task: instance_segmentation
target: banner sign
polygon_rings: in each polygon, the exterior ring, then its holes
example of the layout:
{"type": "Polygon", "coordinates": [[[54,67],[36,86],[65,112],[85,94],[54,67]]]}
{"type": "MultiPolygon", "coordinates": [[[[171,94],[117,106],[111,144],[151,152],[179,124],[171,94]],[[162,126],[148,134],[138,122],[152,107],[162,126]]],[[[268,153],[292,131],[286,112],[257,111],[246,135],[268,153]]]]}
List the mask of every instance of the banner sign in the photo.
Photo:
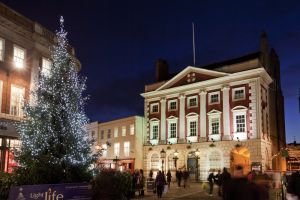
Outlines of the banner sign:
{"type": "Polygon", "coordinates": [[[91,189],[91,185],[90,185],[86,183],[71,183],[69,184],[55,184],[33,185],[26,185],[14,187],[11,188],[9,196],[9,200],[92,200],[91,195],[92,191],[91,189]]]}

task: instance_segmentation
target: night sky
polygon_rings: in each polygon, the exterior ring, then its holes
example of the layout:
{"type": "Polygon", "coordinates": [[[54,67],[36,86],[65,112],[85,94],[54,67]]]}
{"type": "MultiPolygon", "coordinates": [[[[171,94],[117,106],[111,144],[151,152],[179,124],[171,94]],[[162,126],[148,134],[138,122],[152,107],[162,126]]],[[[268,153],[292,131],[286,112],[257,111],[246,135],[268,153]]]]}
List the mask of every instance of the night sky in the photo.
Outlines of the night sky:
{"type": "Polygon", "coordinates": [[[70,43],[76,48],[77,56],[82,64],[81,74],[87,77],[87,93],[90,97],[86,110],[91,121],[105,121],[137,114],[143,116],[143,99],[139,94],[143,92],[145,84],[154,82],[155,72],[154,62],[158,58],[164,58],[169,62],[171,72],[177,72],[192,64],[192,22],[195,22],[196,38],[196,66],[213,63],[241,56],[257,51],[259,47],[259,37],[262,30],[267,31],[270,46],[275,48],[281,61],[281,67],[282,87],[285,99],[286,133],[288,142],[294,141],[294,135],[300,143],[300,117],[298,105],[298,99],[300,84],[300,0],[288,1],[276,0],[264,1],[260,0],[242,1],[215,1],[191,0],[187,1],[165,0],[132,0],[126,1],[102,0],[50,0],[8,0],[2,2],[31,19],[38,22],[53,31],[58,29],[59,16],[63,14],[70,43]]]}

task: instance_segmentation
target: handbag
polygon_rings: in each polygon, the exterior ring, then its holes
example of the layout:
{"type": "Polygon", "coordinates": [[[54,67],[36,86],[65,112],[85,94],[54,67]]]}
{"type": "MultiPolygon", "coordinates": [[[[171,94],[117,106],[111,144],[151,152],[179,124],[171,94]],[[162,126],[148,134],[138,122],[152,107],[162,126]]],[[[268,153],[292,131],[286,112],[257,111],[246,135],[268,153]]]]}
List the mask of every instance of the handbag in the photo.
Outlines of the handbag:
{"type": "Polygon", "coordinates": [[[168,191],[168,185],[164,185],[164,189],[163,192],[165,195],[168,191]]]}

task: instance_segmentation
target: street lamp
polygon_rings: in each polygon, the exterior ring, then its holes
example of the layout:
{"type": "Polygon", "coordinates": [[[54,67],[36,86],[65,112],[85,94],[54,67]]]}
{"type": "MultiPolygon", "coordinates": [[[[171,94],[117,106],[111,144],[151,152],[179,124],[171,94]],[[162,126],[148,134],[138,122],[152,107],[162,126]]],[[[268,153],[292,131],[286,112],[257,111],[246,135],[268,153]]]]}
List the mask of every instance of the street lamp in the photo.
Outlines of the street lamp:
{"type": "Polygon", "coordinates": [[[177,163],[179,152],[178,154],[177,149],[174,153],[173,161],[174,159],[174,165],[177,172],[177,163]]]}
{"type": "Polygon", "coordinates": [[[118,162],[119,161],[121,160],[117,158],[119,157],[117,155],[115,159],[113,159],[113,162],[115,162],[115,170],[117,170],[118,162]]]}
{"type": "Polygon", "coordinates": [[[199,178],[198,167],[199,169],[198,164],[198,160],[200,157],[199,158],[200,153],[198,149],[198,147],[195,152],[196,164],[196,181],[198,182],[199,178]]]}
{"type": "Polygon", "coordinates": [[[164,171],[164,160],[166,156],[166,153],[163,148],[160,152],[160,156],[162,160],[162,171],[164,171]]]}

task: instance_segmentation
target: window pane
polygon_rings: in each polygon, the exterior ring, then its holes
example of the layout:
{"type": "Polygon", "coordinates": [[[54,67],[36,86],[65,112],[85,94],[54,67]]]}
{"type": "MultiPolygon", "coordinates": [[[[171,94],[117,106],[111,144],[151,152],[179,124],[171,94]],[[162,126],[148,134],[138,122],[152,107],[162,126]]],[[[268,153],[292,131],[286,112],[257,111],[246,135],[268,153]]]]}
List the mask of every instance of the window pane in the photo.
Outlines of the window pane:
{"type": "Polygon", "coordinates": [[[190,99],[189,100],[189,106],[192,107],[197,106],[197,99],[196,98],[192,98],[190,99]]]}
{"type": "Polygon", "coordinates": [[[236,128],[237,132],[245,132],[245,115],[236,115],[236,128]]]}
{"type": "Polygon", "coordinates": [[[209,97],[211,97],[211,101],[209,102],[214,103],[220,102],[219,101],[219,95],[217,94],[213,94],[209,97]]]}
{"type": "Polygon", "coordinates": [[[152,128],[152,139],[158,139],[158,125],[153,125],[152,128]]]}
{"type": "Polygon", "coordinates": [[[134,125],[135,124],[131,124],[130,127],[130,135],[134,135],[135,130],[134,125]]]}
{"type": "Polygon", "coordinates": [[[23,67],[24,65],[25,55],[25,51],[19,47],[15,46],[14,47],[14,55],[13,59],[15,63],[16,67],[23,67]]]}
{"type": "Polygon", "coordinates": [[[245,95],[244,92],[244,90],[242,89],[238,90],[235,90],[234,94],[234,98],[237,99],[243,99],[245,95]]]}
{"type": "Polygon", "coordinates": [[[211,132],[212,130],[211,134],[219,134],[219,118],[212,118],[211,121],[211,132]]]}
{"type": "Polygon", "coordinates": [[[23,116],[24,97],[25,89],[20,87],[17,87],[12,85],[11,88],[11,92],[10,109],[10,114],[16,116],[23,116]]]}
{"type": "Polygon", "coordinates": [[[128,157],[130,152],[130,142],[124,142],[124,155],[128,157]]]}
{"type": "Polygon", "coordinates": [[[118,137],[118,128],[116,128],[118,127],[114,128],[114,137],[118,137]]]}
{"type": "Polygon", "coordinates": [[[45,75],[49,75],[50,74],[50,70],[52,65],[52,63],[49,59],[43,58],[42,59],[42,73],[45,75]]]}
{"type": "Polygon", "coordinates": [[[197,125],[196,121],[190,121],[190,136],[196,136],[197,130],[197,125]]]}
{"type": "Polygon", "coordinates": [[[114,146],[114,152],[115,156],[119,156],[120,146],[120,144],[119,143],[115,143],[114,146]]]}
{"type": "Polygon", "coordinates": [[[176,138],[176,131],[177,131],[176,127],[176,123],[170,123],[170,138],[176,138]]]}
{"type": "Polygon", "coordinates": [[[122,126],[122,136],[126,136],[126,126],[122,126]]]}
{"type": "Polygon", "coordinates": [[[151,112],[154,113],[158,112],[158,105],[156,104],[151,106],[152,107],[151,112]]]}
{"type": "Polygon", "coordinates": [[[171,103],[170,101],[170,105],[169,109],[172,110],[176,110],[176,105],[177,107],[176,103],[178,103],[176,101],[172,101],[171,103]]]}

